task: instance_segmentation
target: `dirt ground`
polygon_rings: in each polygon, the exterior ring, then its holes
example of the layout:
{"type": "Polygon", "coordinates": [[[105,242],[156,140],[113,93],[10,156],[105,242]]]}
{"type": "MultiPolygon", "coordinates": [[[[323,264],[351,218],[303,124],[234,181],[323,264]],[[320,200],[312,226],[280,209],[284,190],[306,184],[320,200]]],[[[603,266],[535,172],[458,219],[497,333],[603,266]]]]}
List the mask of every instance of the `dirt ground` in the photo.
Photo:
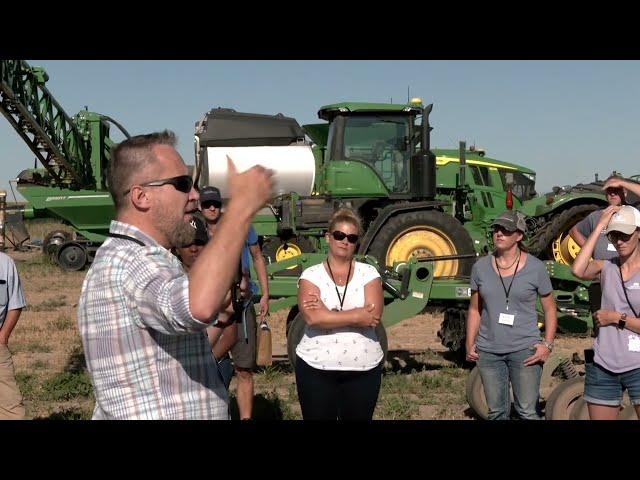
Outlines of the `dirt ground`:
{"type": "MultiPolygon", "coordinates": [[[[70,365],[82,358],[81,348],[76,323],[76,308],[85,272],[64,272],[56,266],[43,261],[40,251],[24,252],[7,251],[15,259],[23,284],[28,304],[11,338],[10,347],[14,353],[15,367],[23,388],[31,391],[23,392],[29,418],[53,418],[61,411],[69,412],[81,419],[90,414],[93,400],[90,396],[78,397],[47,391],[53,379],[70,371],[70,365]]],[[[387,329],[389,352],[379,407],[374,418],[403,419],[474,419],[464,397],[464,382],[468,373],[456,365],[447,349],[441,345],[437,335],[443,315],[436,312],[415,316],[387,329]]],[[[288,410],[283,418],[299,418],[294,376],[286,360],[286,346],[285,327],[287,311],[272,313],[269,322],[272,330],[274,365],[257,375],[256,393],[273,401],[273,395],[279,395],[277,403],[288,410]]],[[[556,351],[570,357],[576,353],[582,358],[584,348],[589,348],[592,338],[561,337],[556,340],[556,351]]],[[[233,396],[235,389],[235,378],[230,389],[233,396]]]]}

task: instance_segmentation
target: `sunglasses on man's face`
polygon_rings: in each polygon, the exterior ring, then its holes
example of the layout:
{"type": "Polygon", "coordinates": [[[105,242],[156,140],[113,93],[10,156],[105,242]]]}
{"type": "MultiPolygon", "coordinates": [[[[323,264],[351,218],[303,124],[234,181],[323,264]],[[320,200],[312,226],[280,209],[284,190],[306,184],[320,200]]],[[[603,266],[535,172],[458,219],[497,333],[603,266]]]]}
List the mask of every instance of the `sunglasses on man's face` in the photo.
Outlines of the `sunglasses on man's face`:
{"type": "Polygon", "coordinates": [[[615,244],[618,240],[622,240],[624,242],[628,242],[633,234],[627,234],[622,232],[616,231],[612,231],[607,234],[607,238],[608,238],[610,242],[615,244]]]}
{"type": "MultiPolygon", "coordinates": [[[[138,185],[141,186],[149,186],[147,187],[163,186],[168,184],[173,186],[177,191],[184,193],[189,193],[193,187],[193,180],[191,176],[187,175],[178,176],[164,179],[149,181],[138,185]]],[[[131,188],[124,192],[124,195],[128,194],[131,190],[131,188]]]]}
{"type": "Polygon", "coordinates": [[[347,234],[341,231],[336,230],[331,233],[331,234],[335,240],[340,241],[344,240],[345,238],[347,239],[349,243],[353,244],[357,243],[359,236],[355,234],[347,234]]]}
{"type": "Polygon", "coordinates": [[[201,205],[202,209],[205,210],[209,209],[212,207],[219,209],[221,208],[221,203],[216,201],[205,201],[207,202],[202,202],[201,205]]]}
{"type": "Polygon", "coordinates": [[[606,190],[606,195],[611,196],[618,195],[616,196],[621,196],[622,191],[620,189],[616,188],[610,188],[606,190]]]}

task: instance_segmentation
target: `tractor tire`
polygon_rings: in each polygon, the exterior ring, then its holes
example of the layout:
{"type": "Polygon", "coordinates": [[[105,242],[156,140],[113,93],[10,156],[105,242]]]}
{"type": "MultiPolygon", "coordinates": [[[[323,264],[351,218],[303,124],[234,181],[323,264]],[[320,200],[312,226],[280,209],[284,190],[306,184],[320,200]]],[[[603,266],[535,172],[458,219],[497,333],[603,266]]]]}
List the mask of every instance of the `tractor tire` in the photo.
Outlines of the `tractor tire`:
{"type": "Polygon", "coordinates": [[[568,420],[571,416],[573,408],[577,405],[577,401],[581,398],[584,392],[584,377],[576,377],[561,383],[554,389],[547,400],[545,408],[545,418],[548,420],[568,420]]]}
{"type": "MultiPolygon", "coordinates": [[[[375,257],[381,265],[392,267],[394,262],[400,262],[408,260],[411,256],[424,257],[475,253],[472,239],[460,222],[453,217],[436,210],[428,210],[402,213],[390,218],[377,234],[372,243],[367,253],[375,257]]],[[[434,263],[434,277],[460,276],[469,276],[474,260],[473,258],[459,260],[439,261],[434,263]]]]}
{"type": "Polygon", "coordinates": [[[301,313],[297,313],[293,319],[289,324],[287,331],[287,351],[289,362],[293,370],[295,370],[296,356],[296,349],[304,334],[306,323],[301,313]]]}
{"type": "MultiPolygon", "coordinates": [[[[466,398],[470,407],[479,418],[483,420],[488,420],[488,413],[489,413],[481,377],[478,367],[476,366],[471,371],[467,379],[465,387],[466,398]]],[[[510,396],[511,402],[513,405],[513,392],[510,386],[510,396]]]]}
{"type": "Polygon", "coordinates": [[[481,378],[478,367],[474,367],[467,378],[465,391],[468,404],[473,411],[481,420],[488,420],[488,408],[481,378]]]}
{"type": "Polygon", "coordinates": [[[375,331],[383,352],[383,357],[381,361],[381,365],[382,369],[384,369],[388,353],[388,339],[386,329],[382,323],[380,323],[376,326],[375,331]]]}
{"type": "MultiPolygon", "coordinates": [[[[294,236],[284,240],[278,237],[269,237],[265,238],[262,247],[262,252],[266,259],[267,264],[275,263],[281,260],[291,258],[306,253],[311,253],[316,250],[310,240],[304,237],[298,237],[294,236]]],[[[300,266],[295,266],[277,273],[277,275],[286,276],[299,276],[302,270],[300,266]]]]}
{"type": "Polygon", "coordinates": [[[582,396],[576,400],[569,416],[569,420],[590,420],[587,403],[584,400],[582,396]]]}
{"type": "Polygon", "coordinates": [[[47,233],[44,238],[42,246],[43,248],[43,255],[50,258],[56,262],[57,254],[59,249],[63,244],[68,242],[72,240],[72,235],[70,232],[63,230],[55,230],[47,233]]]}
{"type": "Polygon", "coordinates": [[[459,363],[463,363],[465,356],[466,323],[467,313],[467,309],[448,307],[444,312],[444,317],[437,335],[441,340],[442,345],[454,352],[459,363]]]}
{"type": "MultiPolygon", "coordinates": [[[[587,402],[584,401],[583,397],[580,397],[575,403],[569,418],[571,420],[590,420],[587,402]]],[[[627,391],[625,392],[623,398],[622,405],[618,415],[617,420],[628,420],[637,419],[636,413],[629,399],[627,391]]]]}
{"type": "Polygon", "coordinates": [[[542,259],[554,260],[559,263],[571,266],[581,248],[569,237],[569,230],[587,216],[594,211],[603,208],[599,205],[595,204],[583,204],[573,206],[554,216],[536,235],[529,243],[529,247],[530,253],[542,259]]]}
{"type": "MultiPolygon", "coordinates": [[[[292,320],[287,323],[286,335],[287,341],[287,353],[290,365],[295,371],[296,353],[296,349],[304,334],[306,323],[301,313],[298,312],[292,320]]],[[[388,340],[385,328],[381,322],[376,326],[375,331],[383,351],[383,358],[381,361],[381,366],[384,367],[388,352],[388,340]]]]}
{"type": "Polygon", "coordinates": [[[66,242],[57,249],[57,263],[66,271],[78,271],[83,269],[87,263],[88,259],[87,251],[83,245],[75,242],[66,242]]]}

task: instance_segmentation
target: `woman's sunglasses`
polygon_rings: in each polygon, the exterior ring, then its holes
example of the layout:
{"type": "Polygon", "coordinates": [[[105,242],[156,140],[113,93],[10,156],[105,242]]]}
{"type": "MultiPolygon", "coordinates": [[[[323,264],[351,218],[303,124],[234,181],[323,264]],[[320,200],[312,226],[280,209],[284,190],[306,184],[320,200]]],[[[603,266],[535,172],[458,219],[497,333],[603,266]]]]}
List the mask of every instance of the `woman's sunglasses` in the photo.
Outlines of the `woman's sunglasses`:
{"type": "MultiPolygon", "coordinates": [[[[193,187],[193,180],[191,176],[187,175],[178,176],[165,179],[155,180],[139,184],[139,186],[162,186],[168,184],[172,185],[176,190],[185,193],[189,193],[193,187]]],[[[124,195],[127,195],[131,190],[131,188],[124,192],[124,195]]]]}
{"type": "Polygon", "coordinates": [[[622,240],[624,242],[628,242],[633,234],[627,234],[622,232],[616,231],[612,231],[608,233],[607,232],[607,237],[610,242],[615,244],[618,240],[622,240]]]}
{"type": "Polygon", "coordinates": [[[348,242],[352,244],[353,244],[357,243],[359,236],[355,234],[347,234],[341,231],[336,230],[331,233],[331,234],[335,240],[340,241],[345,240],[343,239],[347,238],[348,242]]]}

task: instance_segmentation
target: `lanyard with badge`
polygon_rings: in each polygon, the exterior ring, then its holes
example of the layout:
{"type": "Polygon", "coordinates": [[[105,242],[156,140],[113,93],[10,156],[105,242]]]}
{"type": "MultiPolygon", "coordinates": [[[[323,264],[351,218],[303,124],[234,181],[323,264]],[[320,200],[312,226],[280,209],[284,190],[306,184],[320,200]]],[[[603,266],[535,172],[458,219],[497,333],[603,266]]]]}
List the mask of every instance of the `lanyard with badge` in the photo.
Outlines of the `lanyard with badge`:
{"type": "MultiPolygon", "coordinates": [[[[510,284],[508,290],[504,283],[503,278],[500,271],[501,267],[499,266],[495,257],[494,258],[499,277],[505,294],[506,300],[506,312],[499,314],[499,323],[504,325],[513,326],[515,318],[515,313],[509,313],[509,297],[511,289],[515,280],[516,275],[518,271],[519,262],[520,262],[521,253],[519,250],[515,270],[510,284]]],[[[512,265],[506,268],[510,268],[513,264],[512,265]]]]}
{"type": "MultiPolygon", "coordinates": [[[[628,350],[632,352],[640,352],[640,337],[634,333],[631,333],[628,338],[628,350]]],[[[623,278],[620,265],[618,267],[621,282],[626,301],[629,307],[633,313],[635,318],[638,318],[638,314],[632,305],[629,299],[626,286],[623,278]]]]}

